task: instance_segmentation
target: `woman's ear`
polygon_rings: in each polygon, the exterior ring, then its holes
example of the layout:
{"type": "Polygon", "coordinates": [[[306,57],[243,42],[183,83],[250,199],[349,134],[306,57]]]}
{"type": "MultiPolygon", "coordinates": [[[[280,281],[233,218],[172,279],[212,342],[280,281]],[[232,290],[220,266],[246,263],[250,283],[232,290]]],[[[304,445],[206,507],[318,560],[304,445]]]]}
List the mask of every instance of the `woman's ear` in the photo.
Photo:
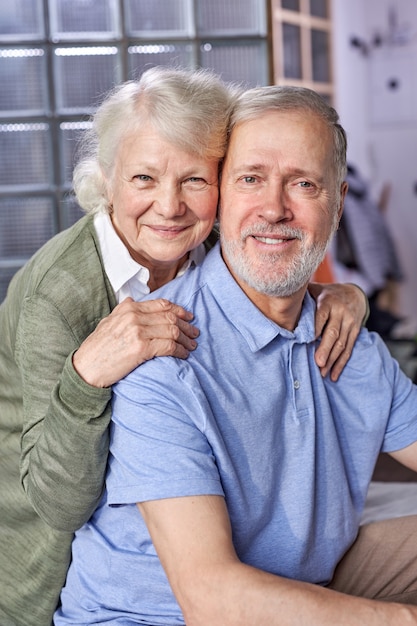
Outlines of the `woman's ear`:
{"type": "Polygon", "coordinates": [[[112,213],[113,201],[113,189],[111,181],[109,177],[105,173],[101,167],[102,185],[104,198],[107,200],[108,211],[110,215],[112,213]]]}

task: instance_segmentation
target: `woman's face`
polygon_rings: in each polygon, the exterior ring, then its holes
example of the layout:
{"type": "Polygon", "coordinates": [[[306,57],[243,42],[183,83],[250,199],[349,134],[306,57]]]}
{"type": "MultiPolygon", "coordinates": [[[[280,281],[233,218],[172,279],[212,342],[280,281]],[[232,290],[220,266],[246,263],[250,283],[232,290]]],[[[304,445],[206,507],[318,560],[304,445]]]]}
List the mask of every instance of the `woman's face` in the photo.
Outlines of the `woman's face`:
{"type": "Polygon", "coordinates": [[[162,138],[152,125],[148,122],[123,140],[117,151],[114,170],[108,184],[110,203],[112,207],[111,217],[114,228],[127,247],[133,259],[151,271],[176,271],[184,261],[188,252],[205,240],[212,228],[216,214],[218,198],[218,159],[208,160],[183,151],[162,138]]]}

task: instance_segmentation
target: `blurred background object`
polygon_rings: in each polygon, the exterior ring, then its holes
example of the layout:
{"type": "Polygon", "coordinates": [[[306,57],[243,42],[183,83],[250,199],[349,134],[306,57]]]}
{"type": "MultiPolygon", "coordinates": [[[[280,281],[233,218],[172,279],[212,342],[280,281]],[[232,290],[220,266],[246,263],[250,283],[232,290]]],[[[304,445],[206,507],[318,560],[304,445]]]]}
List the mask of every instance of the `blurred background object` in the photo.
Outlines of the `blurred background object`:
{"type": "Polygon", "coordinates": [[[384,210],[388,197],[389,185],[384,186],[379,203],[372,199],[369,185],[355,166],[348,164],[347,182],[349,186],[339,227],[334,237],[332,253],[334,281],[339,282],[352,282],[358,284],[368,296],[370,307],[370,315],[367,325],[369,329],[378,332],[385,338],[390,338],[394,328],[401,320],[397,296],[398,288],[404,277],[394,241],[385,218],[384,210]]]}

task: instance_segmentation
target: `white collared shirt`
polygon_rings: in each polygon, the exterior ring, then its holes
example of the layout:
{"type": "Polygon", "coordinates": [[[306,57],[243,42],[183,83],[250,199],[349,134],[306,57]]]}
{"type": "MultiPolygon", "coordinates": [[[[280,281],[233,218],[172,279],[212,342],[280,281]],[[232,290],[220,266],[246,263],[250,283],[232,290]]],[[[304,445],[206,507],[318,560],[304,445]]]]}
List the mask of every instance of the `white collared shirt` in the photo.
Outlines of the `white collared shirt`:
{"type": "MultiPolygon", "coordinates": [[[[94,218],[94,224],[99,242],[105,271],[119,303],[129,296],[135,300],[139,300],[151,292],[148,284],[150,276],[149,270],[132,259],[128,250],[114,229],[109,215],[105,213],[97,213],[94,218]]],[[[187,260],[179,270],[177,276],[183,275],[193,263],[200,264],[205,256],[204,244],[200,244],[197,248],[191,251],[187,260]]]]}

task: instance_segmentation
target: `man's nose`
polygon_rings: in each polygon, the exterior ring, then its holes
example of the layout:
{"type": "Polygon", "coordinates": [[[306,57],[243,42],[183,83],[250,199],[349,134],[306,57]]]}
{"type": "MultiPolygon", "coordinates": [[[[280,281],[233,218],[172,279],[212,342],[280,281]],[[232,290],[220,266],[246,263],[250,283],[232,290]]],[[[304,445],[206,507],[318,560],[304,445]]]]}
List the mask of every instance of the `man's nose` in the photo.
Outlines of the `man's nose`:
{"type": "Polygon", "coordinates": [[[275,185],[277,184],[268,186],[266,191],[264,201],[260,210],[263,218],[271,223],[277,222],[291,218],[292,214],[290,206],[290,201],[288,195],[281,185],[275,185]]]}
{"type": "Polygon", "coordinates": [[[183,215],[186,211],[186,204],[183,197],[181,187],[173,184],[162,185],[158,190],[155,201],[155,210],[166,219],[172,218],[183,215]]]}

